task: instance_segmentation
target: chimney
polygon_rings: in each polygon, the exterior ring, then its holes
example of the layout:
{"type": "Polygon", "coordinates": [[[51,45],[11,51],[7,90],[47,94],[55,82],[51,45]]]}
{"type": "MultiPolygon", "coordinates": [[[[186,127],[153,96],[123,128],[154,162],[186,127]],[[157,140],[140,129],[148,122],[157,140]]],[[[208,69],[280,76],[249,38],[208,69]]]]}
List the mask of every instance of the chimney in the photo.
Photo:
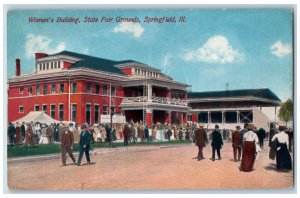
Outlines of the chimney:
{"type": "Polygon", "coordinates": [[[48,56],[48,54],[44,53],[35,53],[35,59],[43,58],[44,57],[48,56]]]}
{"type": "Polygon", "coordinates": [[[20,76],[20,72],[21,74],[20,69],[21,69],[20,66],[20,59],[16,59],[16,76],[20,76]]]}

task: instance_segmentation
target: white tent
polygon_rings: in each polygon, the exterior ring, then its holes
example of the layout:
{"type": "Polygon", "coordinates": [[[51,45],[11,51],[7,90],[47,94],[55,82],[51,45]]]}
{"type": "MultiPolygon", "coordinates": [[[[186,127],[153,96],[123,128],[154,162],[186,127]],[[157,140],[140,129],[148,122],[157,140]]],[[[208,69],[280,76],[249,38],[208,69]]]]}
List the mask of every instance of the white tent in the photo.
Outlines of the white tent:
{"type": "Polygon", "coordinates": [[[28,123],[32,121],[35,123],[36,122],[44,123],[45,124],[50,125],[52,123],[58,123],[60,122],[56,120],[47,115],[44,111],[32,111],[23,117],[18,119],[18,120],[13,121],[16,122],[22,123],[23,122],[28,123]]]}

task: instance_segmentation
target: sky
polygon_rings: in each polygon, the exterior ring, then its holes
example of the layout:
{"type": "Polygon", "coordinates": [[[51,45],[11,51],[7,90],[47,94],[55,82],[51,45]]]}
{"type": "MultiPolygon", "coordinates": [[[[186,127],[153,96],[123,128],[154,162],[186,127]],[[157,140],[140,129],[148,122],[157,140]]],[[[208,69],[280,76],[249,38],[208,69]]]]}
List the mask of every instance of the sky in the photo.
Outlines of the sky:
{"type": "Polygon", "coordinates": [[[30,73],[34,71],[34,52],[54,53],[65,50],[113,60],[135,60],[159,69],[177,81],[191,85],[191,90],[196,92],[225,90],[227,84],[230,90],[243,89],[269,88],[283,101],[293,97],[293,11],[289,9],[259,9],[198,9],[128,10],[42,10],[12,11],[8,13],[7,32],[7,74],[9,78],[15,75],[15,58],[21,58],[21,74],[30,73]],[[68,17],[79,18],[80,23],[57,22],[57,17],[68,17]],[[126,18],[138,18],[140,22],[116,22],[117,17],[126,18]],[[51,19],[48,22],[29,22],[30,17],[51,19]],[[161,18],[165,17],[162,23],[145,21],[145,17],[152,18],[161,18]],[[98,17],[98,22],[88,23],[84,21],[86,17],[98,17]],[[110,22],[100,22],[102,17],[113,18],[110,22]],[[168,17],[175,17],[176,22],[165,22],[168,17]],[[180,15],[185,17],[185,22],[179,22],[180,15]]]}

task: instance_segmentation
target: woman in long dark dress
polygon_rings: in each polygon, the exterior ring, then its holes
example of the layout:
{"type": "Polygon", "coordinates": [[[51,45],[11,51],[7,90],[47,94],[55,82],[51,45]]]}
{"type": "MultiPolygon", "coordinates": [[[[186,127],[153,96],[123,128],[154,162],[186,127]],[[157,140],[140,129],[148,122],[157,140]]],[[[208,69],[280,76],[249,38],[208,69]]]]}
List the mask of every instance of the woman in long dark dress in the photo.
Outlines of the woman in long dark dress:
{"type": "Polygon", "coordinates": [[[271,142],[278,141],[276,151],[276,166],[278,170],[290,170],[292,169],[292,165],[291,158],[290,154],[288,150],[289,141],[288,136],[282,129],[278,134],[274,135],[271,142]]]}

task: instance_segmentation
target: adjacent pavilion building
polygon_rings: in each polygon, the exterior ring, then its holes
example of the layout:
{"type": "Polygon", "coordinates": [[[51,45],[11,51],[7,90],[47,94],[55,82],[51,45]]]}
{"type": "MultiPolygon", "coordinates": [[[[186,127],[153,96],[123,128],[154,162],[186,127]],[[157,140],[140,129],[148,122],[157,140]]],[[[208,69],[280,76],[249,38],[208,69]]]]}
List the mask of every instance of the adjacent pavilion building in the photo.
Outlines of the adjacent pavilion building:
{"type": "Polygon", "coordinates": [[[189,121],[204,123],[206,128],[213,128],[217,124],[223,129],[234,129],[238,124],[243,128],[244,123],[251,123],[260,128],[269,129],[270,126],[278,121],[277,119],[278,107],[281,103],[281,101],[273,92],[268,89],[247,89],[243,90],[229,90],[223,91],[201,92],[192,92],[188,93],[188,101],[190,109],[189,112],[189,121]]]}

